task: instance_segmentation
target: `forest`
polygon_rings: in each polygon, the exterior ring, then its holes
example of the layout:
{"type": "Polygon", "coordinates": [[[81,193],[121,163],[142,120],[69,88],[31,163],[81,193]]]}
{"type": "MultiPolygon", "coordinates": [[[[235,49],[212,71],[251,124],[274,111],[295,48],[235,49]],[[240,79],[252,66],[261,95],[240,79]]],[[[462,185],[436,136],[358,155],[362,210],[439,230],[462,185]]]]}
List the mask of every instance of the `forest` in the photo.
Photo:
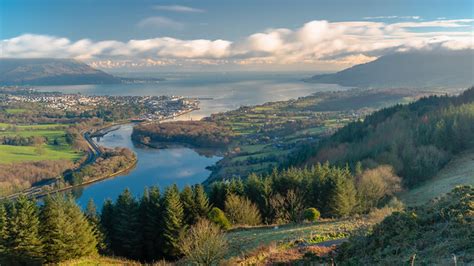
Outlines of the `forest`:
{"type": "Polygon", "coordinates": [[[229,128],[220,126],[213,122],[191,121],[175,121],[177,122],[153,123],[149,124],[145,123],[135,126],[133,130],[132,137],[133,140],[143,144],[149,144],[153,142],[169,142],[187,144],[197,147],[222,147],[230,143],[233,135],[229,128]]]}
{"type": "Polygon", "coordinates": [[[322,217],[347,217],[358,213],[363,214],[377,207],[400,204],[393,196],[400,188],[400,179],[387,167],[353,173],[347,168],[319,164],[311,169],[290,169],[283,171],[275,171],[269,176],[260,176],[253,175],[244,181],[235,179],[229,182],[215,183],[207,193],[202,185],[187,186],[180,191],[176,186],[167,187],[162,195],[158,186],[145,189],[144,196],[137,200],[127,189],[115,201],[107,200],[99,213],[95,208],[94,203],[90,201],[85,212],[81,213],[71,197],[59,195],[47,196],[40,207],[32,200],[22,197],[14,201],[7,201],[0,205],[0,229],[3,233],[0,245],[5,263],[55,262],[100,253],[148,262],[164,259],[171,260],[181,259],[186,253],[186,245],[190,230],[203,227],[216,232],[242,226],[253,226],[267,224],[299,223],[303,221],[315,221],[322,217]],[[70,226],[73,220],[75,226],[70,226]],[[69,239],[75,235],[74,240],[69,239]]]}
{"type": "Polygon", "coordinates": [[[344,127],[327,139],[312,147],[304,147],[292,160],[294,164],[299,165],[303,164],[311,165],[316,162],[328,161],[340,165],[349,164],[353,169],[360,161],[364,168],[372,168],[378,165],[391,165],[394,169],[396,174],[402,177],[403,184],[410,187],[430,179],[455,155],[474,146],[474,88],[472,88],[455,97],[445,96],[434,96],[423,98],[413,103],[405,105],[398,105],[378,111],[368,116],[363,120],[353,122],[344,127]]]}

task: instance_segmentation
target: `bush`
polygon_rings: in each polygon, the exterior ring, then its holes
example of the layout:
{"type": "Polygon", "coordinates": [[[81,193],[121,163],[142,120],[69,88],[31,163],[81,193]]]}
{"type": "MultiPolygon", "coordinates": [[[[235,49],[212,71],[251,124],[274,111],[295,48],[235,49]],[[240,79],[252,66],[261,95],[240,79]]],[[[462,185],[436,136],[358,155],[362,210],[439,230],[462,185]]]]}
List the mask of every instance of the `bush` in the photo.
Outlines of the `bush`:
{"type": "Polygon", "coordinates": [[[303,212],[303,216],[304,220],[311,222],[313,222],[317,221],[320,217],[320,212],[315,208],[308,208],[303,212]]]}
{"type": "Polygon", "coordinates": [[[209,213],[208,216],[209,220],[211,221],[222,228],[222,229],[226,230],[230,229],[231,225],[229,221],[222,210],[216,207],[213,207],[209,213]]]}
{"type": "Polygon", "coordinates": [[[197,224],[193,225],[184,236],[181,237],[180,244],[181,251],[185,256],[186,260],[193,265],[215,265],[226,255],[228,247],[227,240],[221,230],[218,226],[206,220],[200,220],[197,224]]]}
{"type": "Polygon", "coordinates": [[[260,212],[259,211],[255,204],[254,204],[249,200],[247,198],[238,196],[231,193],[227,198],[225,202],[225,210],[230,221],[234,225],[256,225],[260,224],[261,220],[260,212]]]}

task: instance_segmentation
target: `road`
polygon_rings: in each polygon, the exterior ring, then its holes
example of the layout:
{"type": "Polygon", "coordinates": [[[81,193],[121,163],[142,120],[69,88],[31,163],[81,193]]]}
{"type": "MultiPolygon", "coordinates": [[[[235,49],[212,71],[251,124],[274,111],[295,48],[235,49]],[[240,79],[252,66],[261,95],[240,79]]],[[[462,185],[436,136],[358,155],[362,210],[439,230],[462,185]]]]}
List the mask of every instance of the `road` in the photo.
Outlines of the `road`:
{"type": "MultiPolygon", "coordinates": [[[[89,148],[88,155],[87,159],[77,168],[74,171],[80,170],[82,168],[95,162],[95,161],[102,153],[100,146],[95,142],[94,142],[90,136],[92,134],[88,131],[81,133],[86,141],[89,148]]],[[[20,192],[9,195],[4,198],[11,199],[15,199],[20,195],[24,195],[36,197],[40,195],[44,194],[43,187],[54,184],[58,180],[54,178],[49,180],[45,181],[39,186],[34,186],[20,192]]]]}

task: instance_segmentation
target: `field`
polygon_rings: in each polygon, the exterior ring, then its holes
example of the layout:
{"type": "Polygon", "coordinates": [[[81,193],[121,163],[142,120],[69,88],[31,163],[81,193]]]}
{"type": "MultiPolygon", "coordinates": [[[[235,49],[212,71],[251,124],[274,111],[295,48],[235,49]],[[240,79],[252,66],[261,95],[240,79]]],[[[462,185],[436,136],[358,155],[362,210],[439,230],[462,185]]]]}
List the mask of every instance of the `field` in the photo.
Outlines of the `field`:
{"type": "Polygon", "coordinates": [[[63,159],[76,160],[82,156],[82,153],[76,151],[65,141],[65,128],[68,126],[64,124],[52,124],[30,125],[19,125],[19,126],[2,123],[0,123],[0,138],[4,136],[19,136],[23,137],[40,136],[47,139],[46,143],[42,144],[41,147],[29,146],[0,145],[0,163],[10,163],[30,161],[55,160],[63,159]],[[54,143],[56,139],[56,144],[54,143]]]}
{"type": "Polygon", "coordinates": [[[431,199],[437,197],[450,191],[457,185],[466,184],[474,185],[474,151],[467,151],[456,157],[445,167],[438,173],[436,177],[429,181],[400,195],[401,200],[405,202],[408,206],[415,206],[424,204],[431,199]]]}
{"type": "Polygon", "coordinates": [[[287,244],[296,241],[305,241],[309,243],[316,243],[330,240],[347,238],[350,233],[359,228],[364,227],[369,225],[368,221],[363,219],[350,219],[346,220],[331,220],[321,221],[314,224],[286,225],[275,227],[271,226],[237,229],[230,231],[227,235],[229,240],[230,250],[228,257],[239,256],[244,255],[260,247],[270,245],[271,243],[280,244],[287,244]]]}
{"type": "Polygon", "coordinates": [[[235,176],[244,178],[250,173],[264,174],[278,165],[284,165],[302,150],[313,145],[321,139],[329,135],[350,122],[363,118],[368,114],[380,108],[389,106],[398,103],[407,103],[423,95],[435,92],[422,92],[408,89],[390,90],[367,90],[355,89],[337,93],[329,92],[323,92],[293,100],[267,103],[262,105],[248,107],[213,115],[210,120],[231,129],[235,136],[239,136],[231,145],[231,152],[213,168],[209,181],[235,176]]]}
{"type": "Polygon", "coordinates": [[[111,257],[97,256],[99,257],[86,258],[76,259],[63,262],[58,264],[60,266],[87,266],[108,265],[142,265],[140,262],[129,260],[118,258],[111,257]]]}

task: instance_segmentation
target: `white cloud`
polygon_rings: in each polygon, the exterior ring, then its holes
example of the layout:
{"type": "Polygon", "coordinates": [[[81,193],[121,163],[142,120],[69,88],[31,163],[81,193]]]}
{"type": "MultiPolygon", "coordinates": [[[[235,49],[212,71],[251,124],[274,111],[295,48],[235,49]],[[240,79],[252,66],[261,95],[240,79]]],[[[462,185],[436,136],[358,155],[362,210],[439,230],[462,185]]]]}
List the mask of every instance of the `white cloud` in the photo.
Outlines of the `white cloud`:
{"type": "Polygon", "coordinates": [[[152,16],[154,17],[149,17],[141,20],[137,25],[140,27],[152,28],[156,28],[163,29],[163,28],[168,29],[181,29],[183,28],[183,24],[179,22],[165,17],[157,16],[152,16]]]}
{"type": "Polygon", "coordinates": [[[362,18],[368,20],[381,19],[408,19],[419,20],[422,18],[419,16],[367,16],[362,18]]]}
{"type": "Polygon", "coordinates": [[[154,8],[152,9],[159,10],[176,12],[197,13],[205,12],[205,10],[191,7],[187,6],[177,5],[156,5],[152,7],[154,8]]]}
{"type": "MultiPolygon", "coordinates": [[[[333,22],[325,21],[311,21],[296,30],[281,28],[259,32],[237,41],[196,39],[197,40],[185,40],[167,37],[138,40],[131,40],[124,42],[112,40],[98,41],[87,39],[72,41],[66,38],[43,35],[26,34],[13,38],[0,41],[2,53],[0,57],[68,57],[81,59],[101,67],[131,67],[180,65],[219,65],[223,64],[246,65],[311,65],[332,69],[369,61],[386,53],[416,49],[474,49],[472,39],[472,19],[459,19],[457,20],[443,20],[389,23],[366,21],[333,22]],[[436,31],[410,31],[411,28],[435,27],[436,31]]],[[[149,26],[154,23],[143,23],[149,26]]],[[[158,20],[161,25],[166,24],[158,20]]]]}

